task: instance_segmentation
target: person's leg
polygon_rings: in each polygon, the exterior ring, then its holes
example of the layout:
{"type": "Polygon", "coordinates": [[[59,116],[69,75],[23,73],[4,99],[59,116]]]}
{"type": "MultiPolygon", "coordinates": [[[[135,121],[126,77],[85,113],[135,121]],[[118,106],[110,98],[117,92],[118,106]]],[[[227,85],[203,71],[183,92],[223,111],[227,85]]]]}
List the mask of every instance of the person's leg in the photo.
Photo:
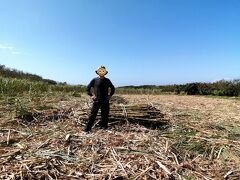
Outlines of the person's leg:
{"type": "Polygon", "coordinates": [[[97,102],[94,102],[90,113],[88,122],[86,127],[85,130],[86,131],[88,132],[89,130],[90,132],[93,125],[97,115],[98,111],[100,107],[100,106],[99,102],[95,101],[97,102]]]}
{"type": "Polygon", "coordinates": [[[102,117],[101,121],[101,125],[100,123],[101,128],[106,128],[104,129],[108,128],[108,123],[109,117],[108,119],[110,107],[109,106],[109,101],[104,101],[106,102],[102,102],[101,109],[101,119],[102,117]]]}

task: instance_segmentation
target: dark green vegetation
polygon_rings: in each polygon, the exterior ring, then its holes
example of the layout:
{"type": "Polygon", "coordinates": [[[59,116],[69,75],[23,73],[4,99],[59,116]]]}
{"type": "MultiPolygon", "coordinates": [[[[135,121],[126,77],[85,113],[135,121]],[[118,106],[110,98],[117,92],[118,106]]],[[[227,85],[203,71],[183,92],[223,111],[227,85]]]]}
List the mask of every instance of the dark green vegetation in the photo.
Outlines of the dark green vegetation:
{"type": "Polygon", "coordinates": [[[127,94],[163,94],[168,93],[166,94],[172,93],[177,94],[198,95],[203,95],[224,96],[240,96],[240,79],[236,79],[236,80],[229,81],[225,80],[221,80],[213,83],[197,83],[199,82],[179,85],[174,85],[156,86],[152,85],[136,86],[129,86],[119,87],[117,90],[118,93],[127,94]]]}
{"type": "Polygon", "coordinates": [[[18,71],[20,70],[13,69],[6,67],[4,66],[6,65],[0,65],[0,77],[12,78],[23,79],[27,79],[33,81],[40,81],[50,84],[57,84],[57,82],[53,80],[45,79],[44,80],[41,76],[33,74],[22,72],[24,71],[18,71]]]}

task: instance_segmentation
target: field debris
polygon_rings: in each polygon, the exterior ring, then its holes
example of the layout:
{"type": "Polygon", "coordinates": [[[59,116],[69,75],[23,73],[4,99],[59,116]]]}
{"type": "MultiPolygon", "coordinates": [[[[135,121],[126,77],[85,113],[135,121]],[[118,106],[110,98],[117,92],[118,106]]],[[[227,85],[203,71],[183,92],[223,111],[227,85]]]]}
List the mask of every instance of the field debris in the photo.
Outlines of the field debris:
{"type": "MultiPolygon", "coordinates": [[[[118,104],[112,104],[111,107],[110,116],[109,114],[110,126],[111,124],[124,123],[130,123],[142,125],[146,127],[153,128],[164,128],[168,126],[169,126],[170,121],[165,118],[164,119],[164,114],[158,109],[155,107],[151,106],[147,104],[130,105],[118,104]]],[[[88,117],[89,111],[89,107],[78,112],[78,116],[81,121],[86,121],[88,117]]],[[[97,121],[100,121],[101,117],[99,112],[97,117],[97,121]]]]}
{"type": "MultiPolygon", "coordinates": [[[[240,175],[240,141],[236,136],[239,132],[234,129],[228,129],[223,124],[221,130],[216,128],[211,130],[209,124],[205,123],[195,123],[202,116],[192,115],[193,111],[188,111],[185,109],[176,109],[168,108],[168,104],[163,104],[163,100],[155,101],[148,97],[148,101],[135,102],[135,97],[116,96],[112,101],[109,128],[108,130],[100,130],[97,123],[90,134],[83,131],[91,105],[88,98],[82,96],[80,97],[70,97],[63,100],[53,100],[45,105],[52,108],[34,110],[33,103],[27,110],[34,118],[30,121],[18,116],[11,115],[0,118],[0,179],[113,179],[117,180],[122,179],[239,179],[240,175]],[[231,130],[231,136],[225,134],[231,130]],[[188,116],[182,116],[182,114],[188,114],[188,116]]],[[[175,101],[179,103],[181,97],[175,101]]],[[[100,120],[98,116],[96,123],[100,120]]]]}
{"type": "Polygon", "coordinates": [[[71,125],[65,129],[59,129],[55,134],[50,131],[44,135],[41,130],[31,133],[36,134],[25,142],[21,142],[29,147],[24,150],[18,149],[13,143],[12,147],[4,147],[1,151],[1,178],[6,179],[10,177],[19,178],[34,178],[39,179],[44,178],[49,179],[66,178],[106,179],[111,179],[123,177],[121,179],[151,177],[157,179],[162,178],[166,178],[171,174],[167,174],[164,169],[158,169],[158,163],[156,160],[163,162],[167,165],[172,163],[171,167],[177,166],[169,160],[174,157],[170,154],[165,152],[166,138],[160,138],[157,130],[149,130],[143,126],[131,125],[113,126],[109,131],[101,130],[97,130],[91,134],[86,134],[77,128],[71,131],[71,125]],[[35,141],[35,144],[31,144],[35,141]]]}

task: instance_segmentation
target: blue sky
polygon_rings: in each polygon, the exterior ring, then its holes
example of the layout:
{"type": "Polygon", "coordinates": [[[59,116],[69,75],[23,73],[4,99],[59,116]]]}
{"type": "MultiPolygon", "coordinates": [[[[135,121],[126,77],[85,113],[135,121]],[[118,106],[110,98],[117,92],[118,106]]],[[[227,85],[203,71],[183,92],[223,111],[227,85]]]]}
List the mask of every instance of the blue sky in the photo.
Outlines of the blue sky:
{"type": "Polygon", "coordinates": [[[33,0],[0,0],[0,63],[9,67],[40,75],[41,77],[72,84],[87,84],[95,75],[95,69],[101,65],[105,65],[109,72],[108,76],[116,86],[153,84],[157,85],[193,82],[210,82],[222,79],[233,79],[240,78],[240,0],[33,0]]]}

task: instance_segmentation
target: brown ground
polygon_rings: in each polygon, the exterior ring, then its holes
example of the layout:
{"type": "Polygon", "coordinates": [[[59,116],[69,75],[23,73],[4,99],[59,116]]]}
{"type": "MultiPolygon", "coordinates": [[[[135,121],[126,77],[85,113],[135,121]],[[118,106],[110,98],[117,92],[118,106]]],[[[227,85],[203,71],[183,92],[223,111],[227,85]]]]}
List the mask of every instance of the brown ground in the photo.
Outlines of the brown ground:
{"type": "Polygon", "coordinates": [[[212,179],[240,179],[240,100],[195,96],[157,95],[120,95],[125,101],[114,101],[113,104],[119,103],[135,105],[146,104],[157,108],[164,114],[164,118],[169,121],[169,125],[159,129],[153,129],[135,124],[130,124],[121,122],[110,126],[109,131],[94,128],[91,134],[83,133],[84,122],[82,115],[90,106],[89,99],[83,94],[82,97],[62,96],[46,96],[30,100],[22,99],[21,103],[30,115],[16,110],[16,100],[2,99],[0,109],[0,179],[78,179],[212,179]]]}

